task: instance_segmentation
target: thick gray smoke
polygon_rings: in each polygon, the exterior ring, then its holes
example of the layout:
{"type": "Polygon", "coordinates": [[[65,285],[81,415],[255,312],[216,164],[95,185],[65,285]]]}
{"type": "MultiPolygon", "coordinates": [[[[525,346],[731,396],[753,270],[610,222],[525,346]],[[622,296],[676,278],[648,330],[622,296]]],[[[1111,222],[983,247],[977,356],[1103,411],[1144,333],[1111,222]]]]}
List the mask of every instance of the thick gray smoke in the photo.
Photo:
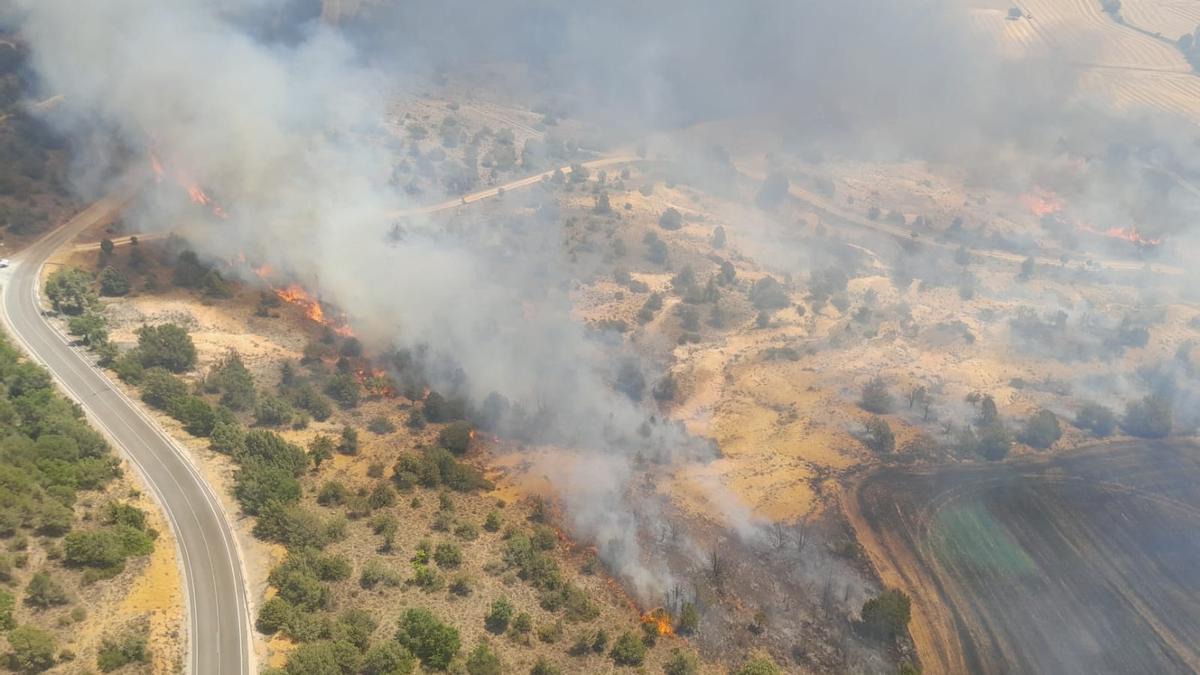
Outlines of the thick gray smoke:
{"type": "MultiPolygon", "coordinates": [[[[1076,94],[1070,72],[1005,62],[977,46],[944,4],[890,0],[735,3],[708,1],[558,3],[535,0],[369,3],[357,19],[338,29],[314,20],[319,6],[282,0],[15,0],[14,12],[31,47],[42,92],[67,96],[50,120],[77,142],[81,189],[105,189],[101,179],[149,152],[212,192],[230,215],[193,244],[214,260],[243,254],[296,278],[345,311],[364,338],[376,348],[428,346],[433,360],[454,362],[466,376],[453,382],[476,404],[495,391],[547,427],[547,438],[590,451],[572,475],[561,476],[569,517],[643,593],[662,588],[665,580],[641,564],[637,524],[625,500],[635,452],[688,453],[689,440],[667,425],[655,425],[648,439],[637,433],[648,412],[611,387],[622,348],[596,339],[570,314],[568,265],[558,222],[550,218],[503,245],[443,230],[433,222],[408,217],[399,240],[388,243],[389,215],[414,205],[388,181],[394,158],[381,138],[390,95],[435,75],[493,61],[518,62],[526,68],[536,96],[628,134],[736,115],[775,125],[789,144],[867,148],[873,155],[965,160],[994,172],[1011,171],[1031,148],[1052,148],[1067,128],[1085,138],[1086,152],[1104,153],[1114,134],[1139,148],[1151,141],[1140,126],[1115,124],[1076,94]]],[[[147,229],[170,227],[177,203],[146,203],[132,218],[147,229]]],[[[1033,166],[1055,167],[1056,154],[1047,150],[1033,166]]]]}

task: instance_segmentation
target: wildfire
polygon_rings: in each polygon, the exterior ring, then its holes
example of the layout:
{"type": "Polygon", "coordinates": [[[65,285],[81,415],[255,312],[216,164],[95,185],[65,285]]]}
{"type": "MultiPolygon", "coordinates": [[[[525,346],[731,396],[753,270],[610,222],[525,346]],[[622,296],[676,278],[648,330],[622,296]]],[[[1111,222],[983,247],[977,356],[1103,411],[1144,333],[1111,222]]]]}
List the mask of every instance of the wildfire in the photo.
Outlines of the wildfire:
{"type": "MultiPolygon", "coordinates": [[[[220,206],[199,186],[198,182],[193,179],[183,170],[176,167],[172,174],[176,183],[183,188],[192,202],[199,205],[209,207],[212,213],[219,218],[228,219],[228,213],[220,206]]],[[[163,177],[167,172],[161,159],[154,150],[150,148],[149,153],[150,163],[156,177],[156,182],[161,183],[163,177]]]]}
{"type": "Polygon", "coordinates": [[[369,394],[379,396],[385,398],[395,398],[398,394],[393,382],[385,370],[379,369],[359,368],[356,372],[358,381],[369,394]]]}
{"type": "Polygon", "coordinates": [[[1131,226],[1127,228],[1110,227],[1104,230],[1099,229],[1086,224],[1078,224],[1078,229],[1086,232],[1129,242],[1139,246],[1153,247],[1162,244],[1164,240],[1160,237],[1148,237],[1143,235],[1136,226],[1131,226]]]}
{"type": "Polygon", "coordinates": [[[641,619],[643,624],[655,624],[659,635],[662,636],[670,636],[674,635],[674,631],[672,619],[669,612],[663,608],[657,608],[642,615],[641,619]]]}
{"type": "Polygon", "coordinates": [[[1020,201],[1030,212],[1039,217],[1060,213],[1064,210],[1065,206],[1062,200],[1052,191],[1037,188],[1032,192],[1021,195],[1020,201]]]}
{"type": "Polygon", "coordinates": [[[275,293],[282,301],[302,308],[307,318],[319,324],[330,327],[333,331],[339,335],[347,337],[354,335],[353,330],[342,321],[335,322],[326,318],[324,310],[319,300],[312,296],[302,287],[297,284],[293,283],[285,287],[273,289],[275,293]]]}

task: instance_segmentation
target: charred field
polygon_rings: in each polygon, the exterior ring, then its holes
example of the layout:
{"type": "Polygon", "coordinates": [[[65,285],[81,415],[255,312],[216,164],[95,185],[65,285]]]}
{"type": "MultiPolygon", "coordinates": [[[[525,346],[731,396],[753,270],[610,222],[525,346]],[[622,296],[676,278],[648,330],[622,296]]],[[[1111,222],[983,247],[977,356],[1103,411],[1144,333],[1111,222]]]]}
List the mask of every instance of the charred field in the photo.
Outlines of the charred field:
{"type": "Polygon", "coordinates": [[[1193,563],[1200,551],[1200,448],[1191,443],[1122,442],[1092,446],[1051,459],[1036,459],[1005,464],[925,468],[884,467],[864,474],[848,490],[847,508],[866,550],[887,583],[907,589],[914,597],[913,635],[927,672],[1193,672],[1200,661],[1195,646],[1200,643],[1200,572],[1193,563]]]}

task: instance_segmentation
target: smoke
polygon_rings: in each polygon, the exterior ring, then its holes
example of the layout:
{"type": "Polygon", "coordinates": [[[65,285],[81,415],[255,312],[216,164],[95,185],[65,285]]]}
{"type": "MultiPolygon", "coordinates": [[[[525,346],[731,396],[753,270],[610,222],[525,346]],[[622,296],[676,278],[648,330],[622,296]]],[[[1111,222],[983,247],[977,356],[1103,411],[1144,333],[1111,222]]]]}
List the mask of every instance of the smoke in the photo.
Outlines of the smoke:
{"type": "MultiPolygon", "coordinates": [[[[667,587],[666,571],[647,566],[629,496],[634,456],[705,458],[711,451],[668,424],[647,424],[648,409],[614,390],[615,364],[631,356],[622,345],[595,336],[571,314],[571,262],[561,246],[564,225],[548,210],[522,227],[445,228],[434,219],[408,215],[393,239],[390,215],[417,205],[391,182],[395,158],[384,124],[395,92],[415,89],[446,75],[500,62],[518,64],[532,101],[614,131],[604,142],[615,144],[705,121],[740,119],[775,130],[790,149],[814,148],[877,158],[919,157],[962,165],[1017,185],[1041,181],[1088,202],[1099,227],[1145,217],[1176,231],[1194,221],[1195,208],[1163,173],[1144,169],[1150,159],[1179,173],[1194,173],[1195,159],[1175,149],[1188,132],[1174,124],[1152,126],[1103,112],[1082,93],[1070,68],[1000,59],[965,30],[965,16],[947,3],[883,1],[734,3],[685,1],[566,4],[536,0],[373,3],[340,28],[320,23],[318,3],[281,0],[105,0],[15,0],[12,11],[30,43],[41,93],[67,96],[48,119],[76,142],[78,187],[86,194],[106,189],[114,174],[151,152],[210,191],[229,214],[192,243],[209,259],[245,256],[295,278],[344,310],[364,339],[377,349],[427,347],[428,363],[454,366],[430,371],[475,404],[498,391],[541,440],[588,450],[559,475],[569,521],[644,594],[667,587]],[[1086,176],[1077,171],[1076,157],[1090,158],[1086,176]]],[[[129,217],[145,230],[166,229],[185,216],[187,205],[163,196],[143,201],[129,217]]],[[[731,495],[716,495],[742,530],[760,528],[731,495]]],[[[677,135],[667,144],[676,155],[700,154],[677,135]]]]}

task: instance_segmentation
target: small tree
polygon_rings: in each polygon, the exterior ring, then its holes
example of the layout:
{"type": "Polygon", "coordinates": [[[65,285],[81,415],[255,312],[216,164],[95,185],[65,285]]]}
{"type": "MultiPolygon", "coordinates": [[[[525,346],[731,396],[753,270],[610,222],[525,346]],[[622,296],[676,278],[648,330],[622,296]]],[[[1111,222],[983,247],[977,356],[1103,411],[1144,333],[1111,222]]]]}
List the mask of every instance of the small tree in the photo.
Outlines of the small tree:
{"type": "Polygon", "coordinates": [[[683,635],[693,635],[698,628],[700,617],[699,613],[694,603],[689,602],[685,602],[680,612],[676,628],[677,632],[683,635]]]}
{"type": "Polygon", "coordinates": [[[1075,426],[1089,431],[1094,435],[1101,438],[1112,434],[1116,427],[1116,419],[1111,409],[1096,403],[1085,403],[1080,409],[1074,422],[1075,426]]]}
{"type": "Polygon", "coordinates": [[[635,667],[643,664],[648,649],[642,639],[629,630],[619,636],[612,649],[610,655],[617,665],[635,667]]]}
{"type": "Polygon", "coordinates": [[[80,314],[97,304],[96,294],[92,287],[92,276],[81,268],[69,267],[57,271],[51,274],[46,281],[44,292],[55,310],[68,314],[75,315],[80,314]]]}
{"type": "Polygon", "coordinates": [[[660,227],[665,230],[679,230],[682,226],[682,215],[677,209],[670,207],[661,214],[659,222],[660,227]]]}
{"type": "Polygon", "coordinates": [[[504,596],[493,601],[489,612],[485,619],[485,626],[488,631],[497,634],[502,634],[507,630],[514,613],[514,609],[512,605],[504,596]]]}
{"type": "Polygon", "coordinates": [[[771,210],[777,207],[788,193],[790,185],[788,178],[782,172],[774,172],[767,177],[756,196],[755,203],[760,209],[771,210]]]}
{"type": "Polygon", "coordinates": [[[169,323],[156,326],[143,326],[134,331],[138,338],[137,354],[144,368],[161,367],[175,373],[182,373],[194,367],[197,359],[197,353],[191,337],[185,329],[175,324],[169,323]]]}
{"type": "Polygon", "coordinates": [[[864,410],[880,415],[890,412],[893,404],[893,400],[886,383],[882,377],[877,376],[866,383],[862,389],[859,405],[864,410]]]}
{"type": "Polygon", "coordinates": [[[761,656],[750,660],[733,672],[732,675],[783,675],[783,671],[779,667],[773,660],[766,656],[761,656]]]}
{"type": "Polygon", "coordinates": [[[1041,409],[1026,421],[1018,437],[1021,442],[1038,449],[1048,449],[1061,438],[1062,433],[1057,416],[1049,410],[1041,409]]]}
{"type": "Polygon", "coordinates": [[[502,663],[496,654],[486,642],[480,642],[469,656],[466,662],[466,670],[469,675],[502,675],[503,671],[502,663]]]}
{"type": "Polygon", "coordinates": [[[11,651],[7,656],[10,668],[18,672],[33,673],[46,671],[54,666],[56,647],[53,634],[32,626],[21,626],[9,632],[8,639],[11,651]]]}
{"type": "Polygon", "coordinates": [[[893,589],[886,589],[874,598],[867,600],[864,604],[861,612],[863,621],[868,630],[882,637],[893,638],[906,630],[911,616],[911,600],[906,594],[899,590],[893,589]]]}
{"type": "Polygon", "coordinates": [[[1127,405],[1121,426],[1129,435],[1147,438],[1162,438],[1170,435],[1172,424],[1171,405],[1164,397],[1156,395],[1148,395],[1141,400],[1131,402],[1127,405]]]}
{"type": "Polygon", "coordinates": [[[874,416],[865,421],[866,433],[864,437],[864,444],[871,450],[877,454],[883,455],[890,454],[895,451],[895,439],[892,429],[885,419],[878,416],[874,416]]]}
{"type": "Polygon", "coordinates": [[[717,225],[713,231],[711,241],[713,247],[717,249],[723,249],[727,242],[726,232],[723,226],[717,225]]]}
{"type": "Polygon", "coordinates": [[[473,435],[472,425],[466,421],[457,421],[448,425],[438,433],[438,444],[457,455],[462,455],[467,452],[473,435]]]}
{"type": "Polygon", "coordinates": [[[685,650],[678,648],[674,648],[670,657],[663,667],[665,675],[696,675],[700,672],[699,667],[699,660],[695,653],[689,650],[685,650]]]}
{"type": "Polygon", "coordinates": [[[402,615],[396,636],[397,641],[412,652],[426,668],[445,670],[459,650],[461,645],[459,633],[456,629],[438,620],[429,610],[421,608],[411,608],[402,615]]]}
{"type": "Polygon", "coordinates": [[[101,294],[107,296],[123,296],[129,293],[131,286],[127,277],[120,271],[110,266],[106,266],[101,272],[99,277],[100,289],[101,294]]]}

